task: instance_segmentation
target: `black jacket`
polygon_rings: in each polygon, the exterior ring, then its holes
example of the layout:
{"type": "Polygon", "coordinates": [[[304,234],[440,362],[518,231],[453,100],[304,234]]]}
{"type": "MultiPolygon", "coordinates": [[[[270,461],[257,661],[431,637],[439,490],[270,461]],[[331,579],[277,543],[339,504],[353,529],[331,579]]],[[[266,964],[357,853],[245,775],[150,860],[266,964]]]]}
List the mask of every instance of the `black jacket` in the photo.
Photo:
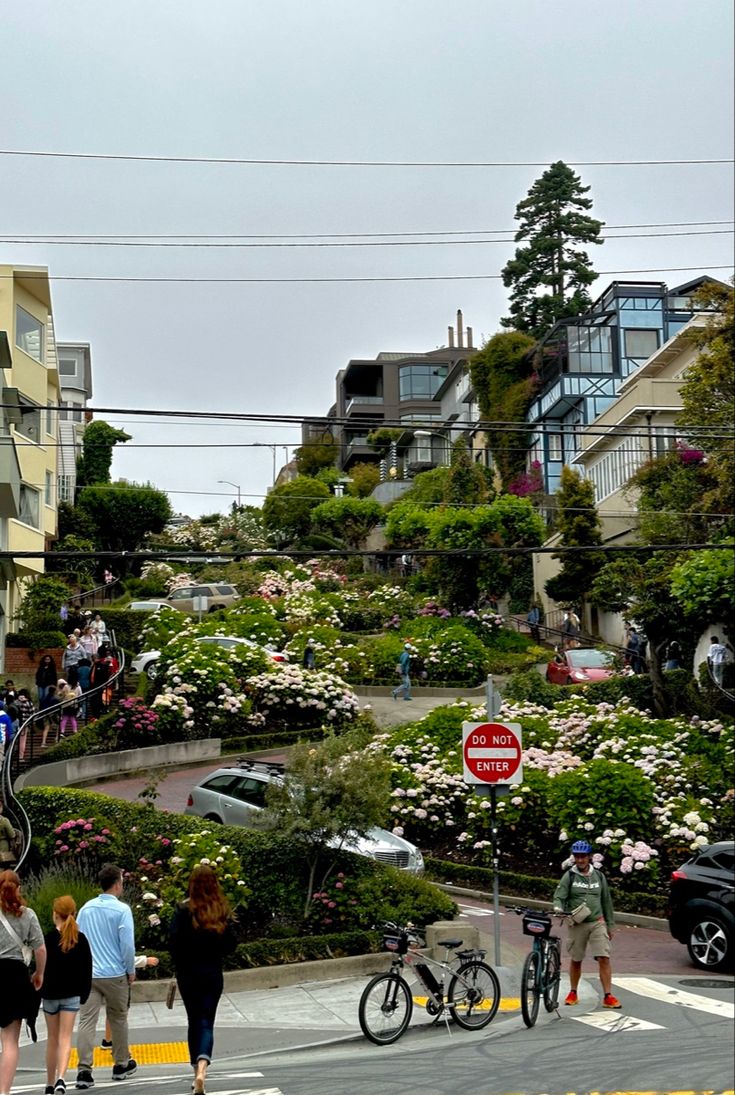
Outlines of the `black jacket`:
{"type": "Polygon", "coordinates": [[[221,970],[224,957],[235,949],[236,938],[229,924],[221,935],[213,931],[195,929],[187,906],[184,904],[177,909],[172,920],[170,931],[170,949],[178,978],[183,979],[212,970],[221,970]]]}
{"type": "Polygon", "coordinates": [[[47,950],[47,960],[41,992],[42,998],[52,1000],[79,995],[82,1005],[87,999],[91,990],[92,974],[92,956],[87,937],[80,931],[77,944],[65,953],[61,949],[61,937],[58,929],[54,928],[45,935],[45,942],[47,950]]]}

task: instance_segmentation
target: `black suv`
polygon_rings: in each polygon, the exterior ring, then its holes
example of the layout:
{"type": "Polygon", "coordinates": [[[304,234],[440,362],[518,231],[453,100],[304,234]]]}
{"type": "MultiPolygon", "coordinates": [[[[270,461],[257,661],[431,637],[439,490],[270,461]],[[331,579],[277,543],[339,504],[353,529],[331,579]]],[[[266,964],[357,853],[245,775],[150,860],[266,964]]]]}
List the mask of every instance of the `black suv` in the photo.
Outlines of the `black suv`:
{"type": "Polygon", "coordinates": [[[735,964],[732,951],[735,944],[735,841],[722,841],[703,848],[672,874],[668,908],[668,917],[671,934],[680,942],[686,944],[691,960],[696,966],[709,971],[731,968],[735,964]]]}

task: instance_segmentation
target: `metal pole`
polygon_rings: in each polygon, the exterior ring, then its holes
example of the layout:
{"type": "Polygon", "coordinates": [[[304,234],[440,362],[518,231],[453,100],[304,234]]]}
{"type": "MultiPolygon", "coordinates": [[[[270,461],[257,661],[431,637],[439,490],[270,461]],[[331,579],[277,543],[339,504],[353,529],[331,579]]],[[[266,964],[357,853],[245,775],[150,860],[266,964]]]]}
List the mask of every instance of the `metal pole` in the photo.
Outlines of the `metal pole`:
{"type": "Polygon", "coordinates": [[[496,814],[497,794],[497,788],[493,786],[490,788],[491,794],[491,826],[492,848],[493,880],[493,905],[494,927],[494,963],[497,968],[501,965],[501,955],[499,889],[499,855],[497,835],[497,818],[496,814]]]}

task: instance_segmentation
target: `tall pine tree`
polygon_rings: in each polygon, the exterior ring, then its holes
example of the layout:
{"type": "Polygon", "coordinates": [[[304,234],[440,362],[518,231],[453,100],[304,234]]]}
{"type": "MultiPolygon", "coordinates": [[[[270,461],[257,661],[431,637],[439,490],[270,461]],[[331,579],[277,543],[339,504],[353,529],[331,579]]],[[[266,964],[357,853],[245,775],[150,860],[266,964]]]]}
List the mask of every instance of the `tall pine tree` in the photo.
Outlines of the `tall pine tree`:
{"type": "Polygon", "coordinates": [[[521,225],[515,236],[516,241],[527,241],[527,245],[516,249],[515,257],[508,262],[502,272],[504,285],[510,288],[511,315],[501,321],[504,325],[540,338],[560,319],[581,314],[589,308],[591,301],[586,288],[598,277],[592,269],[590,258],[580,245],[591,243],[600,244],[599,234],[603,224],[585,213],[592,208],[592,199],[586,196],[590,188],[582,185],[580,177],[561,160],[550,166],[533,185],[525,198],[517,205],[515,217],[521,225]]]}

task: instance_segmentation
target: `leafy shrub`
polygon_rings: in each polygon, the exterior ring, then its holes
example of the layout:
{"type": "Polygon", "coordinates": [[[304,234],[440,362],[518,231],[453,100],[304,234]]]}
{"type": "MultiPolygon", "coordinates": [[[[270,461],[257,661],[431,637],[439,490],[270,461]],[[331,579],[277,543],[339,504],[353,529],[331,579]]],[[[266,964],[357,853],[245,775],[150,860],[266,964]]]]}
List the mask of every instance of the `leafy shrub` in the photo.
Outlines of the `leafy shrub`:
{"type": "Polygon", "coordinates": [[[52,862],[40,869],[38,873],[25,878],[23,882],[23,896],[37,914],[44,932],[49,931],[53,925],[52,914],[53,904],[57,897],[68,894],[73,898],[79,910],[86,901],[96,896],[100,892],[95,880],[89,875],[89,868],[79,862],[52,862]]]}
{"type": "Polygon", "coordinates": [[[6,647],[17,648],[27,648],[32,651],[62,648],[66,646],[67,640],[63,632],[56,630],[29,630],[19,632],[8,632],[5,641],[6,647]]]}
{"type": "Polygon", "coordinates": [[[342,679],[325,671],[307,671],[296,665],[285,665],[273,671],[248,678],[246,686],[258,713],[269,725],[305,728],[323,725],[338,727],[353,721],[359,710],[359,700],[342,679]]]}
{"type": "Polygon", "coordinates": [[[569,834],[570,839],[586,836],[588,832],[598,833],[603,829],[622,829],[637,839],[650,833],[652,812],[655,803],[652,783],[639,769],[616,761],[597,759],[568,772],[559,773],[549,784],[549,825],[569,834]]]}
{"type": "Polygon", "coordinates": [[[520,702],[525,701],[551,709],[559,700],[559,688],[548,683],[542,675],[535,670],[527,670],[514,673],[503,687],[503,694],[506,699],[520,702]]]}

